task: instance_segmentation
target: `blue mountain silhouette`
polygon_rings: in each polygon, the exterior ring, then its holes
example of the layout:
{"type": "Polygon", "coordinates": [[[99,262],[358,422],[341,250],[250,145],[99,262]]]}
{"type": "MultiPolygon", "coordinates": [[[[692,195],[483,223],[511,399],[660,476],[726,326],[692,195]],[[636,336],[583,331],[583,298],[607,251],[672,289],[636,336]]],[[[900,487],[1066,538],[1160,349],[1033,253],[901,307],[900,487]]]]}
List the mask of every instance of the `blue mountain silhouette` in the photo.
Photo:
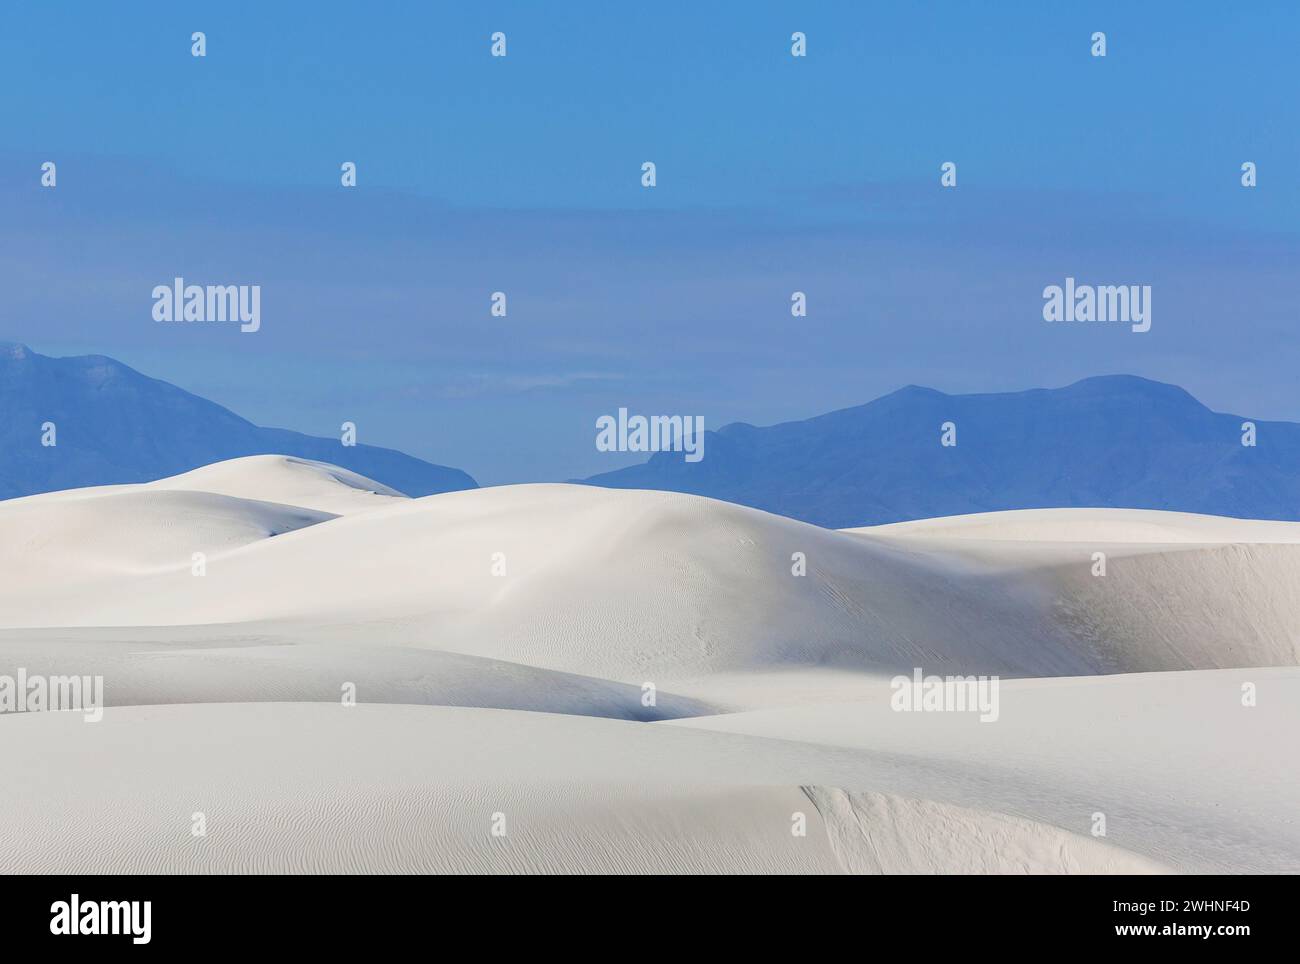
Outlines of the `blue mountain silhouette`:
{"type": "Polygon", "coordinates": [[[51,358],[14,343],[0,343],[0,499],[82,486],[149,481],[186,471],[220,460],[259,454],[283,454],[337,464],[413,496],[478,487],[472,477],[459,470],[428,463],[396,451],[367,445],[343,446],[339,439],[317,438],[286,430],[259,427],[219,405],[142,374],[113,359],[99,355],[51,358]],[[41,445],[41,426],[47,421],[55,424],[57,444],[51,448],[41,445]]]}
{"type": "Polygon", "coordinates": [[[866,404],[801,421],[761,428],[737,422],[706,434],[703,461],[686,464],[681,453],[660,452],[642,464],[591,477],[585,483],[611,487],[671,490],[713,497],[832,527],[859,526],[974,512],[1043,507],[1118,507],[1160,509],[1279,520],[1300,520],[1300,424],[1256,420],[1257,445],[1242,445],[1243,417],[1213,412],[1179,387],[1128,375],[1090,377],[1064,388],[997,394],[952,395],[912,385],[866,404]],[[941,424],[955,422],[957,446],[941,447],[941,424]]]}

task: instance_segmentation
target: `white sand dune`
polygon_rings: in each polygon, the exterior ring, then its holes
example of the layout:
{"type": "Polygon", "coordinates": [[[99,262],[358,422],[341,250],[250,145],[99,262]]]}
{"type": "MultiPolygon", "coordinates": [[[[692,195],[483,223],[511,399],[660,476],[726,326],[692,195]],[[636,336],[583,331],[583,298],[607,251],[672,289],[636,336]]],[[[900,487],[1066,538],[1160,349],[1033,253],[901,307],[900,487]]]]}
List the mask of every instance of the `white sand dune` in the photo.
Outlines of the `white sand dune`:
{"type": "Polygon", "coordinates": [[[897,768],[888,789],[905,797],[1030,818],[1038,823],[1088,836],[1094,812],[1107,815],[1106,841],[1163,866],[1197,872],[1300,872],[1300,826],[1293,817],[1300,790],[1300,751],[1286,735],[1300,731],[1300,669],[1252,668],[1248,669],[1000,681],[999,721],[983,724],[974,713],[894,713],[886,681],[862,681],[852,698],[680,720],[665,726],[702,729],[804,744],[820,752],[831,747],[854,749],[897,768]],[[1249,682],[1257,689],[1257,705],[1242,705],[1242,686],[1249,682]]]}
{"type": "Polygon", "coordinates": [[[265,455],[245,457],[212,464],[183,474],[147,484],[147,487],[175,491],[205,491],[240,498],[289,504],[337,515],[369,510],[408,498],[404,494],[354,472],[329,464],[290,456],[265,455]]]}
{"type": "Polygon", "coordinates": [[[208,702],[301,701],[340,703],[346,684],[359,702],[485,707],[650,721],[714,713],[718,709],[710,703],[657,690],[652,706],[644,702],[641,686],[474,656],[408,647],[369,644],[293,642],[250,634],[205,638],[196,632],[131,633],[122,639],[104,631],[80,631],[54,633],[0,632],[0,668],[24,666],[30,675],[101,675],[106,681],[105,706],[208,702]]]}
{"type": "MultiPolygon", "coordinates": [[[[791,663],[886,669],[926,662],[1041,675],[1089,671],[1090,663],[1070,651],[1069,640],[1022,599],[991,597],[969,573],[920,554],[727,504],[669,493],[626,492],[567,485],[526,485],[455,493],[401,502],[247,545],[209,560],[204,578],[191,576],[188,551],[179,551],[175,568],[142,578],[132,571],[55,605],[30,583],[0,587],[0,601],[10,626],[140,626],[303,621],[324,624],[311,638],[333,638],[329,626],[366,623],[370,641],[443,649],[635,682],[791,663]],[[791,575],[793,553],[807,556],[808,576],[791,575]]],[[[80,559],[65,552],[55,564],[75,573],[80,559]]]]}
{"type": "Polygon", "coordinates": [[[317,510],[196,491],[155,491],[126,487],[111,491],[98,490],[73,498],[36,498],[0,503],[0,565],[5,577],[4,599],[11,603],[0,610],[7,620],[17,615],[17,601],[27,596],[31,605],[48,606],[49,615],[57,620],[60,600],[74,601],[78,596],[71,588],[98,585],[107,593],[127,591],[132,581],[143,575],[166,570],[182,571],[188,576],[192,570],[194,552],[214,556],[275,536],[334,518],[317,510]]]}
{"type": "Polygon", "coordinates": [[[13,779],[0,787],[0,871],[261,872],[795,872],[932,871],[943,869],[955,823],[960,824],[960,870],[1160,872],[1164,865],[1103,842],[1026,819],[890,797],[900,819],[892,826],[867,827],[870,839],[857,841],[851,821],[826,803],[838,795],[817,785],[829,779],[870,786],[881,778],[869,757],[840,749],[814,753],[795,744],[693,730],[567,716],[462,708],[261,703],[111,709],[100,724],[84,725],[68,714],[29,714],[12,722],[14,743],[5,750],[13,779]],[[43,805],[62,816],[57,824],[28,802],[27,781],[40,781],[43,805]],[[870,865],[861,855],[887,837],[899,852],[870,865]],[[203,814],[206,836],[194,836],[195,814],[203,814]],[[801,814],[807,834],[791,832],[801,814]],[[494,819],[506,834],[493,837],[494,819]]]}
{"type": "Polygon", "coordinates": [[[1300,870],[1300,838],[1289,822],[1300,796],[1300,767],[1286,744],[1300,701],[1300,526],[1141,511],[1034,510],[835,532],[722,502],[675,494],[547,484],[472,490],[414,500],[334,466],[271,455],[225,462],[147,485],[85,489],[0,502],[0,673],[103,675],[108,709],[99,724],[60,712],[0,718],[0,758],[18,778],[0,789],[0,870],[351,871],[1120,872],[1300,870]],[[892,713],[887,678],[920,667],[925,673],[1001,674],[1000,720],[986,725],[966,713],[892,713]],[[490,816],[502,811],[513,828],[506,839],[490,836],[490,816]],[[190,837],[190,813],[208,814],[209,837],[190,837]],[[1091,836],[1093,812],[1108,814],[1107,837],[1091,836]],[[1241,684],[1258,686],[1259,706],[1242,706],[1241,684]],[[794,812],[805,813],[807,837],[790,833],[794,812]],[[361,705],[340,705],[348,685],[361,705]]]}
{"type": "Polygon", "coordinates": [[[1169,868],[1091,838],[1018,817],[871,792],[848,793],[837,788],[812,787],[807,791],[821,813],[838,864],[848,874],[1165,874],[1169,868]]]}
{"type": "Polygon", "coordinates": [[[1101,672],[1127,672],[1300,664],[1300,523],[1247,520],[1142,510],[1090,509],[1053,509],[993,513],[851,530],[862,537],[918,547],[1036,587],[1042,608],[1101,672]],[[1105,555],[1105,576],[1096,575],[1097,553],[1105,555]]]}
{"type": "Polygon", "coordinates": [[[1165,511],[1103,508],[1081,509],[1032,509],[973,514],[843,530],[868,535],[896,535],[910,538],[967,539],[1024,542],[1046,542],[1162,545],[1180,543],[1300,543],[1300,523],[1260,520],[1248,520],[1165,511]]]}
{"type": "Polygon", "coordinates": [[[43,493],[1,502],[6,508],[27,507],[34,503],[61,503],[103,496],[158,492],[200,492],[240,499],[289,505],[335,516],[380,507],[407,498],[404,494],[358,474],[334,465],[290,456],[261,455],[237,458],[204,466],[189,472],[147,483],[98,486],[43,493]]]}
{"type": "MultiPolygon", "coordinates": [[[[946,527],[897,527],[841,534],[733,505],[683,495],[559,485],[526,485],[453,493],[416,500],[364,495],[388,504],[267,538],[272,526],[252,510],[240,533],[215,536],[197,512],[192,530],[177,526],[146,550],[153,573],[141,573],[139,539],[121,538],[143,513],[130,499],[218,497],[175,491],[145,497],[134,491],[75,500],[79,513],[100,513],[111,534],[83,553],[74,540],[42,545],[28,533],[48,525],[38,512],[69,512],[64,502],[19,500],[0,513],[0,534],[33,568],[0,585],[0,608],[8,626],[167,626],[264,623],[312,624],[310,639],[354,640],[353,627],[338,636],[331,627],[367,624],[365,638],[376,643],[441,649],[633,682],[795,666],[890,672],[911,669],[1041,676],[1259,665],[1295,665],[1300,659],[1300,543],[1247,541],[1260,528],[1242,522],[1239,542],[1111,542],[1120,519],[1103,512],[1096,542],[934,537],[946,527]],[[205,577],[191,575],[192,551],[209,551],[205,577]],[[120,574],[114,579],[104,546],[120,545],[120,574]],[[74,596],[45,576],[55,570],[80,589],[74,596]],[[1094,552],[1108,554],[1106,577],[1093,575],[1094,552]],[[791,574],[797,552],[806,560],[807,576],[791,574]]],[[[267,469],[275,469],[274,497],[286,497],[279,464],[253,458],[200,471],[217,477],[228,491],[250,491],[267,469]],[[238,469],[250,470],[248,483],[231,482],[238,469]]],[[[1234,521],[1138,512],[1131,522],[1142,533],[1232,532],[1234,521]]],[[[1062,523],[1036,522],[1058,535],[1083,536],[1087,522],[1073,512],[1062,523]]],[[[371,483],[356,478],[333,483],[350,494],[371,483]]],[[[1024,532],[1023,514],[1010,512],[1009,533],[1024,532]]],[[[1285,524],[1266,524],[1266,533],[1286,532],[1285,524]]],[[[102,524],[77,518],[77,531],[102,524]]],[[[314,470],[313,485],[334,481],[314,470]]]]}

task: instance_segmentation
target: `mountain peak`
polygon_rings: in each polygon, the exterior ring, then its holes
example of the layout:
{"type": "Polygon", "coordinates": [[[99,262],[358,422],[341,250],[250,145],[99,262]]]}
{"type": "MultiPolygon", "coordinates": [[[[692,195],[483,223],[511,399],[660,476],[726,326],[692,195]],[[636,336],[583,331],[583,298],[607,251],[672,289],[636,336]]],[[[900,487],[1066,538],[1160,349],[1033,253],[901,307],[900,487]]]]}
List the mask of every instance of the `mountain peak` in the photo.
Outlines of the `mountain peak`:
{"type": "Polygon", "coordinates": [[[883,397],[899,397],[903,398],[914,397],[948,397],[947,393],[931,387],[914,384],[908,384],[883,397]]]}
{"type": "Polygon", "coordinates": [[[466,473],[420,460],[396,451],[363,444],[343,445],[338,437],[319,438],[281,429],[258,427],[218,404],[141,373],[106,355],[47,357],[13,342],[0,343],[0,410],[10,414],[0,425],[0,499],[78,487],[153,481],[240,457],[274,454],[333,464],[412,496],[478,487],[466,473]],[[39,428],[47,422],[57,426],[57,445],[44,446],[39,428]]]}
{"type": "Polygon", "coordinates": [[[1171,384],[1128,373],[1114,373],[1086,377],[1070,384],[1067,388],[1088,387],[1092,388],[1105,387],[1117,387],[1134,388],[1148,390],[1162,390],[1175,389],[1180,392],[1184,391],[1181,387],[1171,384]]]}
{"type": "Polygon", "coordinates": [[[1135,396],[1190,404],[1200,409],[1208,410],[1201,402],[1180,386],[1130,374],[1111,374],[1087,377],[1071,384],[1062,390],[1071,394],[1098,397],[1113,397],[1117,395],[1135,396]]]}
{"type": "Polygon", "coordinates": [[[590,478],[589,483],[620,488],[666,489],[702,495],[836,528],[1021,508],[1078,507],[1160,509],[1216,515],[1277,519],[1300,519],[1300,424],[1263,422],[1257,449],[1243,443],[1240,417],[1213,412],[1180,387],[1129,374],[1090,377],[1061,388],[996,393],[952,395],[912,384],[866,404],[799,421],[726,433],[728,445],[713,447],[699,465],[663,458],[590,478]]]}

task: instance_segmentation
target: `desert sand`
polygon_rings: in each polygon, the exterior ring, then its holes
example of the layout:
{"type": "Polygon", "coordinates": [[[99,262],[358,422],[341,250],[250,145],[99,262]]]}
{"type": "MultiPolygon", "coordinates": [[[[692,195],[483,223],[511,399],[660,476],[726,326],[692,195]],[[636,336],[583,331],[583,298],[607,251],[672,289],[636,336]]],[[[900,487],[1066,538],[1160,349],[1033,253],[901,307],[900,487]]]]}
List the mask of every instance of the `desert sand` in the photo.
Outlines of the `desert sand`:
{"type": "Polygon", "coordinates": [[[1119,873],[1300,871],[1300,752],[1300,525],[1130,510],[1047,509],[942,519],[838,532],[695,496],[570,485],[503,486],[413,499],[335,466],[272,455],[226,461],[155,483],[74,490],[0,502],[0,674],[102,675],[106,710],[96,723],[75,712],[17,712],[0,717],[0,869],[9,872],[444,872],[1119,873]],[[997,721],[962,712],[894,712],[890,679],[923,672],[1000,677],[997,721]]]}

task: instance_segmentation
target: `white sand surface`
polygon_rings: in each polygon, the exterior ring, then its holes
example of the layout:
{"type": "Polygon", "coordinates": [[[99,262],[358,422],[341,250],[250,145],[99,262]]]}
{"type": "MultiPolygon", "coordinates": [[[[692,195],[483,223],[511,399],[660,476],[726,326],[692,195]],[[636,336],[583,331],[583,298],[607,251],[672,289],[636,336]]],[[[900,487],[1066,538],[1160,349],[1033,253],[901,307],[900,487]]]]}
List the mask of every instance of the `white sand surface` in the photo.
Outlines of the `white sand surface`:
{"type": "Polygon", "coordinates": [[[85,724],[72,714],[28,714],[13,723],[3,752],[14,778],[0,788],[0,870],[136,872],[833,872],[869,870],[928,872],[944,868],[947,837],[962,828],[955,870],[1160,872],[1161,864],[1098,840],[1028,819],[879,793],[854,798],[854,808],[896,807],[898,822],[881,820],[863,840],[852,816],[841,812],[836,782],[870,785],[892,780],[894,768],[863,754],[710,732],[560,715],[465,708],[261,703],[110,709],[99,724],[85,724]],[[504,837],[492,834],[496,814],[504,816],[504,837]],[[195,814],[203,814],[204,837],[194,836],[195,814]],[[791,832],[800,813],[807,834],[791,832]],[[868,853],[893,848],[872,865],[868,853]]]}
{"type": "Polygon", "coordinates": [[[180,475],[146,484],[149,488],[177,491],[204,491],[240,498],[253,499],[294,505],[339,515],[376,508],[406,498],[404,494],[349,470],[330,464],[290,456],[263,455],[239,458],[212,464],[180,475]]]}
{"type": "Polygon", "coordinates": [[[102,675],[107,711],[93,724],[74,712],[0,715],[0,868],[10,871],[1047,872],[1300,871],[1300,761],[1290,744],[1300,722],[1300,549],[1296,525],[1124,510],[1031,510],[836,532],[725,503],[677,494],[559,485],[510,486],[409,499],[372,481],[323,463],[261,455],[142,485],[101,487],[0,502],[0,674],[102,675]],[[914,671],[1002,676],[997,722],[960,712],[894,713],[888,678],[914,671]],[[205,813],[207,837],[190,835],[194,812],[205,813]],[[507,836],[491,835],[492,814],[505,814],[507,836]],[[791,833],[793,814],[804,813],[806,836],[791,833]]]}

